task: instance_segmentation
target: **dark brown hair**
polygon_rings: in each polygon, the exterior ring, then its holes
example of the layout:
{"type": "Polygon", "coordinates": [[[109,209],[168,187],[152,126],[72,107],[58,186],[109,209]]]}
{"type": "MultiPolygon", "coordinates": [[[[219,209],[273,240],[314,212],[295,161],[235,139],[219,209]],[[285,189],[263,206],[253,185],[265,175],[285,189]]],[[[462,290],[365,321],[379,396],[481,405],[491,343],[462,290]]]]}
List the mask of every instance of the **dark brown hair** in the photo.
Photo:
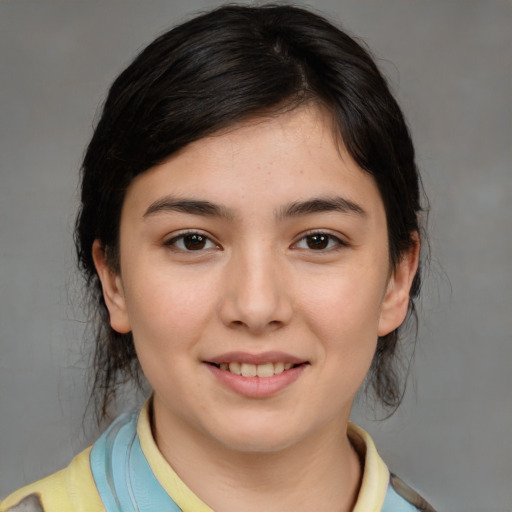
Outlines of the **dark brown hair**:
{"type": "MultiPolygon", "coordinates": [[[[126,191],[133,179],[190,143],[252,116],[277,113],[312,101],[328,109],[345,146],[358,165],[374,177],[383,200],[387,217],[391,264],[395,265],[413,242],[413,234],[419,231],[420,189],[412,142],[402,112],[368,51],[347,34],[316,14],[294,6],[272,5],[257,7],[228,5],[199,16],[165,33],[144,49],[112,85],[84,159],[82,170],[81,207],[76,221],[75,238],[79,264],[89,288],[96,323],[93,395],[102,418],[121,383],[133,378],[138,379],[140,371],[131,334],[121,334],[113,331],[92,258],[92,246],[95,239],[99,239],[113,268],[118,269],[118,239],[121,210],[126,191]]],[[[380,338],[367,382],[383,405],[392,408],[398,405],[403,394],[397,364],[398,331],[380,338]]],[[[411,290],[410,313],[414,313],[414,299],[419,291],[420,275],[418,271],[411,290]]]]}

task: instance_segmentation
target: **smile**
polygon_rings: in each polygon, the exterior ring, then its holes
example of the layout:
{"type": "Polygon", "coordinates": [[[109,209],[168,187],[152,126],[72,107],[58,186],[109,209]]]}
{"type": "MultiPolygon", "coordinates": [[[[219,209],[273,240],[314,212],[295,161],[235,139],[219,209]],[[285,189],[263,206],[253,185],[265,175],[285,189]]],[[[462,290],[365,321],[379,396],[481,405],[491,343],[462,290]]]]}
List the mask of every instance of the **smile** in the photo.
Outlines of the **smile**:
{"type": "Polygon", "coordinates": [[[277,362],[275,363],[269,362],[261,364],[257,364],[234,362],[229,363],[220,363],[218,366],[219,370],[228,371],[233,374],[244,377],[253,377],[268,378],[282,373],[287,370],[291,369],[294,365],[291,363],[277,362]]]}
{"type": "Polygon", "coordinates": [[[239,395],[250,398],[269,398],[283,391],[294,383],[310,366],[310,361],[281,352],[268,352],[257,354],[253,354],[245,352],[230,352],[202,361],[219,383],[225,388],[239,395]]]}

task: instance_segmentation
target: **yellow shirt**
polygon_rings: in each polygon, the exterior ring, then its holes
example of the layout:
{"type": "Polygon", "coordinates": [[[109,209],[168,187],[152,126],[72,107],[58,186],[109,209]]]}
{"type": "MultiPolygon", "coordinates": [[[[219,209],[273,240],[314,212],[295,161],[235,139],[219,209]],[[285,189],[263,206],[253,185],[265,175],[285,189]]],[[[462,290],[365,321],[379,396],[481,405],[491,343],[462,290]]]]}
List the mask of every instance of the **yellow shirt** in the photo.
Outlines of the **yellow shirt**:
{"type": "MultiPolygon", "coordinates": [[[[91,446],[75,457],[67,468],[16,491],[0,504],[0,512],[105,512],[105,508],[94,479],[90,461],[91,446]]],[[[364,461],[364,470],[360,491],[353,512],[386,512],[388,508],[394,512],[399,501],[399,511],[432,510],[427,503],[397,479],[398,485],[390,485],[390,474],[387,467],[380,457],[370,436],[363,429],[349,423],[348,435],[356,450],[364,461]],[[403,499],[402,485],[405,490],[405,496],[408,500],[403,499]],[[385,502],[394,503],[385,507],[385,502]],[[410,502],[414,502],[414,508],[410,502]]],[[[148,402],[141,411],[136,422],[136,433],[143,455],[147,461],[151,472],[165,492],[183,512],[213,512],[211,508],[195,495],[178,476],[159,451],[152,436],[149,415],[148,402]]]]}

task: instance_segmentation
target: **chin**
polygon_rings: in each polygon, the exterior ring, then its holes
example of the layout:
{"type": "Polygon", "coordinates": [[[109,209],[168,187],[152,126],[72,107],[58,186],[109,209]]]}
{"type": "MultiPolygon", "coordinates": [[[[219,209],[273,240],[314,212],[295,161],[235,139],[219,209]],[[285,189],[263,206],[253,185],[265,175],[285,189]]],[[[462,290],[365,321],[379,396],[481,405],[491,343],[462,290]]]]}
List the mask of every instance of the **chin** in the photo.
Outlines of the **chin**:
{"type": "Polygon", "coordinates": [[[209,433],[213,438],[225,448],[234,451],[242,453],[263,454],[268,454],[280,452],[288,448],[308,436],[306,431],[293,426],[292,422],[283,420],[282,414],[278,419],[266,420],[263,418],[254,419],[249,417],[238,421],[230,421],[229,425],[219,426],[217,432],[212,431],[210,426],[209,433]]]}
{"type": "Polygon", "coordinates": [[[244,434],[224,440],[223,446],[232,451],[241,453],[242,454],[271,454],[280,452],[288,448],[294,444],[294,440],[291,440],[289,436],[276,436],[275,433],[268,435],[261,433],[257,434],[244,434]]]}

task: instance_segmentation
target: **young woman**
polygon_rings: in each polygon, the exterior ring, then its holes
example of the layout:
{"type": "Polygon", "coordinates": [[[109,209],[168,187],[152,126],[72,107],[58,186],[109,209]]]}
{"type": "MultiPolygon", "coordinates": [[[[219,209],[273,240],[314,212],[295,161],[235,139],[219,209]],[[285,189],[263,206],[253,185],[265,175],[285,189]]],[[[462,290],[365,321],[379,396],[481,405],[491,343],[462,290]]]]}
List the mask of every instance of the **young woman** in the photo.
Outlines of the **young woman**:
{"type": "Polygon", "coordinates": [[[420,194],[413,147],[402,113],[370,56],[359,44],[319,16],[291,6],[238,7],[227,6],[196,18],[164,34],[144,50],[113,84],[83,163],[81,207],[76,224],[76,242],[80,264],[97,307],[96,364],[95,390],[101,414],[105,414],[118,386],[142,370],[153,391],[142,411],[117,418],[92,447],[75,457],[68,468],[14,493],[0,507],[1,511],[186,511],[374,511],[395,512],[434,509],[386,468],[367,433],[348,422],[354,397],[365,379],[385,406],[396,407],[402,397],[395,367],[399,328],[413,308],[419,286],[420,194]]]}

